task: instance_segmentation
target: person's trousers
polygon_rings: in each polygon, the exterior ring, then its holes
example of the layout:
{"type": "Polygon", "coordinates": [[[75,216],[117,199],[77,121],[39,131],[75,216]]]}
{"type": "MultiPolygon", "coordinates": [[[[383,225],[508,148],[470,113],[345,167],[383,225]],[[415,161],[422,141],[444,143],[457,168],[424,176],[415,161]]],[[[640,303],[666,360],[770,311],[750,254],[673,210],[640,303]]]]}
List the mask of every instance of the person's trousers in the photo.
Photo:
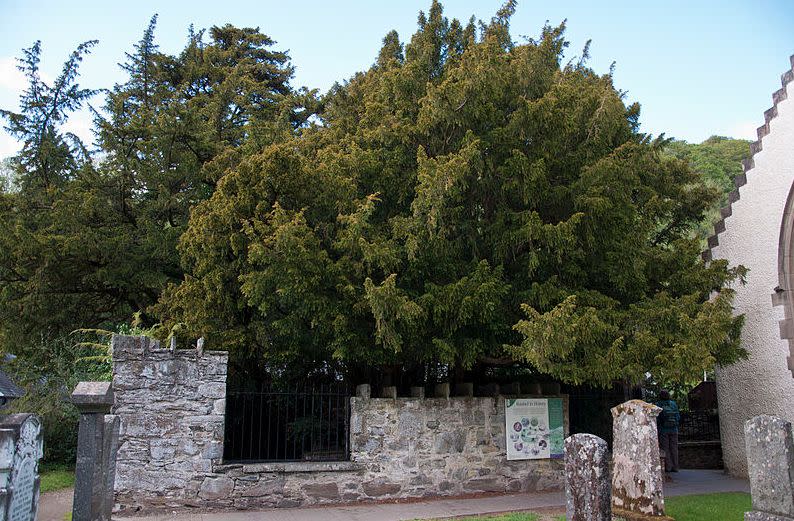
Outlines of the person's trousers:
{"type": "Polygon", "coordinates": [[[660,449],[665,452],[665,472],[678,471],[679,469],[678,454],[678,432],[666,432],[660,434],[660,449]]]}

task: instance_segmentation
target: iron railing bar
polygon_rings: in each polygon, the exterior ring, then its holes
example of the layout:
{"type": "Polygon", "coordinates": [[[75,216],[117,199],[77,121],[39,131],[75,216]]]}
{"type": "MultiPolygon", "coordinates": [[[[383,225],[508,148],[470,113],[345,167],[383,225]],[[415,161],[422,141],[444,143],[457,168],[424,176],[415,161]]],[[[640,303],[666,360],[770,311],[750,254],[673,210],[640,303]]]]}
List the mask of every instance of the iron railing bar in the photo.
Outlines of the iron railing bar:
{"type": "Polygon", "coordinates": [[[272,428],[271,430],[272,410],[272,398],[268,396],[268,412],[267,435],[267,443],[266,458],[270,458],[271,454],[271,436],[272,428]]]}
{"type": "MultiPolygon", "coordinates": [[[[329,398],[328,403],[328,416],[327,420],[329,425],[331,424],[331,401],[329,398]]],[[[329,450],[330,446],[331,436],[330,437],[331,431],[330,427],[328,430],[327,437],[326,436],[327,440],[326,450],[329,450]]],[[[330,391],[330,385],[329,383],[329,393],[330,391]]]]}
{"type": "Polygon", "coordinates": [[[263,431],[262,427],[263,413],[263,403],[264,395],[260,393],[259,400],[259,427],[257,439],[257,457],[261,460],[262,446],[262,437],[263,431]]]}
{"type": "Polygon", "coordinates": [[[316,395],[314,391],[316,386],[312,382],[311,407],[311,416],[312,420],[310,426],[310,430],[309,451],[313,458],[314,446],[314,436],[315,414],[315,397],[316,395]]]}

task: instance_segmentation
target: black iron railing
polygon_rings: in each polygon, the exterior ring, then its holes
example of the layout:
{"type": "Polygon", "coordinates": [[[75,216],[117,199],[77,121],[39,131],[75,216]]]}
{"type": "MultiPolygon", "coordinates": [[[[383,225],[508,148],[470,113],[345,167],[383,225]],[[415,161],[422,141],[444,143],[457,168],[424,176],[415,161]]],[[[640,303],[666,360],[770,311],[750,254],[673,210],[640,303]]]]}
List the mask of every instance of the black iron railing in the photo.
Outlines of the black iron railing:
{"type": "Polygon", "coordinates": [[[269,386],[258,392],[228,392],[226,402],[224,460],[230,462],[305,461],[339,461],[349,459],[349,389],[345,384],[335,383],[312,386],[308,385],[287,389],[269,386]]]}
{"type": "Polygon", "coordinates": [[[704,411],[695,410],[680,413],[679,436],[679,441],[711,441],[720,440],[719,418],[717,412],[705,410],[704,411]]]}

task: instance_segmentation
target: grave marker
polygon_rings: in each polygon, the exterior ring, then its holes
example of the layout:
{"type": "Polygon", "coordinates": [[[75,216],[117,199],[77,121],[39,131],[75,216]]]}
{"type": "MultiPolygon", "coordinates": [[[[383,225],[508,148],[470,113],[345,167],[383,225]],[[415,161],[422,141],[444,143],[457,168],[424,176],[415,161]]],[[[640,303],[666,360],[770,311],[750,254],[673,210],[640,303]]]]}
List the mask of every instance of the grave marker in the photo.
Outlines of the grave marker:
{"type": "Polygon", "coordinates": [[[641,400],[630,400],[611,409],[613,420],[613,449],[612,494],[613,515],[624,518],[628,521],[653,519],[674,521],[664,514],[663,475],[660,460],[656,419],[662,409],[641,400]]]}
{"type": "Polygon", "coordinates": [[[0,521],[35,521],[39,502],[39,486],[40,482],[38,465],[43,453],[41,423],[38,417],[32,414],[13,414],[0,417],[0,521]]]}
{"type": "Polygon", "coordinates": [[[575,434],[565,439],[565,468],[566,512],[568,521],[612,521],[611,496],[611,488],[608,446],[604,440],[597,436],[590,434],[575,434]]]}
{"type": "Polygon", "coordinates": [[[745,424],[744,429],[753,511],[745,513],[745,521],[794,521],[794,441],[792,435],[792,423],[775,416],[761,415],[748,420],[745,424]]]}

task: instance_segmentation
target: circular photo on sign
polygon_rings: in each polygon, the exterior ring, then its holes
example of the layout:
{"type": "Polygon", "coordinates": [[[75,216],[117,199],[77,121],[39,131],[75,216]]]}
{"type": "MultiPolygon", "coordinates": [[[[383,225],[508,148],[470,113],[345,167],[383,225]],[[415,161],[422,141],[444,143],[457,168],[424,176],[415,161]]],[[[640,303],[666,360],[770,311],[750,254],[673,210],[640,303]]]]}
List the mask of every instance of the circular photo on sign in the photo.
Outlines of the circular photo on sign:
{"type": "Polygon", "coordinates": [[[538,427],[539,423],[539,422],[538,418],[535,418],[533,417],[530,422],[530,424],[534,427],[538,427]]]}
{"type": "Polygon", "coordinates": [[[519,436],[520,437],[518,433],[512,433],[510,436],[511,441],[515,442],[519,440],[519,436]]]}
{"type": "Polygon", "coordinates": [[[529,425],[530,423],[529,419],[527,418],[522,418],[521,420],[521,424],[525,427],[529,425]]]}
{"type": "Polygon", "coordinates": [[[515,450],[520,452],[524,449],[524,445],[520,442],[516,443],[514,445],[515,450]]]}
{"type": "Polygon", "coordinates": [[[516,422],[513,427],[516,432],[520,432],[522,429],[522,425],[520,422],[516,422]]]}
{"type": "Polygon", "coordinates": [[[542,439],[538,442],[538,446],[541,448],[546,448],[548,445],[547,441],[542,439]]]}

